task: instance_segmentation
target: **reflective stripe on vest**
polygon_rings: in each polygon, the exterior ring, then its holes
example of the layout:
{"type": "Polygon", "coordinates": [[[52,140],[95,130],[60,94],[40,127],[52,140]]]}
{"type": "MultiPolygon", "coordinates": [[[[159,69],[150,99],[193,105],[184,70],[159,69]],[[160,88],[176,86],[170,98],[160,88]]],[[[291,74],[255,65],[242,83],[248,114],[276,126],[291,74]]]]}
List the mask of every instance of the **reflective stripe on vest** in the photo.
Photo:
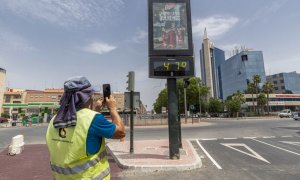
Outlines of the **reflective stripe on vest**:
{"type": "MultiPolygon", "coordinates": [[[[71,167],[61,167],[51,164],[51,167],[52,171],[57,172],[55,173],[63,174],[65,175],[78,173],[87,169],[95,165],[107,155],[106,151],[104,151],[100,153],[97,158],[90,160],[85,163],[81,165],[70,168],[71,167]]],[[[100,174],[100,175],[104,173],[104,172],[108,170],[108,174],[109,173],[109,169],[106,169],[103,173],[100,174]]]]}
{"type": "Polygon", "coordinates": [[[110,168],[108,167],[107,169],[97,176],[91,179],[94,180],[101,180],[110,174],[110,168]]]}

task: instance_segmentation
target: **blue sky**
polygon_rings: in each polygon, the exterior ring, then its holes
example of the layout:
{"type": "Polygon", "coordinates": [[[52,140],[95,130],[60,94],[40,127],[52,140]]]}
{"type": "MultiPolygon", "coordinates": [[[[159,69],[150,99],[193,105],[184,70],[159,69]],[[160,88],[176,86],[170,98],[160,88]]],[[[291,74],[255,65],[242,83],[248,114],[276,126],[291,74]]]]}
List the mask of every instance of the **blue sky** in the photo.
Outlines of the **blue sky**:
{"type": "MultiPolygon", "coordinates": [[[[141,92],[141,99],[150,109],[157,96],[158,92],[165,86],[166,80],[148,79],[148,63],[147,0],[74,0],[70,1],[54,0],[1,0],[0,13],[0,65],[7,70],[7,85],[12,88],[38,89],[51,88],[60,88],[69,76],[85,75],[98,90],[102,83],[110,83],[113,91],[126,91],[127,71],[136,71],[136,91],[141,92]]],[[[300,1],[292,0],[213,0],[207,1],[191,0],[194,48],[195,52],[196,75],[200,76],[199,50],[201,45],[204,28],[207,28],[209,38],[214,42],[215,46],[226,51],[227,58],[233,48],[243,46],[257,50],[262,50],[264,55],[266,75],[282,72],[297,71],[300,66],[300,22],[300,1]]]]}

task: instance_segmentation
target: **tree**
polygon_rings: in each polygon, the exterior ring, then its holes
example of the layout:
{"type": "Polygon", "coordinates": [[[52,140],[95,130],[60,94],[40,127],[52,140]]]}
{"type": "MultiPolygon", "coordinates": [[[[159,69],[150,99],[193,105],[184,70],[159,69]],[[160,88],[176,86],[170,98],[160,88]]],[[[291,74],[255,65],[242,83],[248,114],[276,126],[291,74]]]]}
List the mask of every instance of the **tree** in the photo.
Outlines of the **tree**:
{"type": "Polygon", "coordinates": [[[256,95],[256,101],[257,103],[258,90],[258,86],[261,81],[261,79],[260,75],[254,75],[253,78],[253,82],[255,87],[256,95]]]}
{"type": "MultiPolygon", "coordinates": [[[[189,79],[189,83],[190,83],[187,89],[187,104],[189,105],[193,105],[200,108],[197,108],[197,110],[200,109],[201,101],[199,104],[199,99],[200,101],[202,97],[206,97],[209,92],[209,88],[203,85],[199,86],[200,83],[201,85],[201,81],[200,78],[195,77],[189,79]]],[[[157,113],[161,113],[161,107],[167,107],[167,90],[165,87],[159,94],[154,104],[153,104],[155,112],[157,113]]],[[[184,113],[184,84],[183,79],[179,79],[178,81],[177,79],[177,91],[178,95],[179,111],[180,113],[184,113]]]]}
{"type": "Polygon", "coordinates": [[[167,107],[167,89],[165,88],[159,93],[158,97],[155,102],[153,106],[154,106],[154,111],[157,113],[161,113],[162,111],[162,107],[167,107]]]}
{"type": "Polygon", "coordinates": [[[223,104],[220,100],[212,98],[210,98],[209,102],[208,109],[210,113],[219,113],[223,112],[223,104]]]}
{"type": "Polygon", "coordinates": [[[266,105],[267,101],[266,95],[264,93],[260,93],[257,98],[257,104],[261,109],[262,112],[264,112],[264,106],[266,105]]]}
{"type": "Polygon", "coordinates": [[[255,112],[254,98],[253,95],[256,91],[255,88],[255,84],[253,83],[249,83],[247,87],[247,93],[251,94],[252,98],[252,101],[253,113],[255,112]]]}
{"type": "Polygon", "coordinates": [[[266,82],[263,86],[262,88],[264,93],[268,94],[267,95],[267,112],[269,116],[269,94],[273,92],[274,88],[273,89],[273,84],[271,82],[267,81],[266,82]]]}
{"type": "Polygon", "coordinates": [[[232,114],[236,113],[237,118],[238,117],[238,113],[239,113],[241,108],[241,104],[245,103],[245,101],[244,94],[243,94],[239,91],[238,91],[235,93],[226,100],[225,103],[226,106],[228,111],[232,114]]]}

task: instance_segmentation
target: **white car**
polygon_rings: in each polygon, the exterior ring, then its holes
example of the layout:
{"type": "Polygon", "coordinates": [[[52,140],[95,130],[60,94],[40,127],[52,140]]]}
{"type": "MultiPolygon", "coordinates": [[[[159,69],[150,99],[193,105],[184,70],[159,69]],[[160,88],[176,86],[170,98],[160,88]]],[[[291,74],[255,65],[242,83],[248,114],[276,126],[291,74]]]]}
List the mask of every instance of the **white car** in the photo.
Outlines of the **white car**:
{"type": "Polygon", "coordinates": [[[293,115],[293,119],[295,120],[299,120],[300,118],[300,113],[298,112],[294,112],[293,115]]]}
{"type": "Polygon", "coordinates": [[[293,117],[292,114],[291,110],[289,109],[285,109],[281,111],[278,115],[280,118],[287,117],[293,117]]]}

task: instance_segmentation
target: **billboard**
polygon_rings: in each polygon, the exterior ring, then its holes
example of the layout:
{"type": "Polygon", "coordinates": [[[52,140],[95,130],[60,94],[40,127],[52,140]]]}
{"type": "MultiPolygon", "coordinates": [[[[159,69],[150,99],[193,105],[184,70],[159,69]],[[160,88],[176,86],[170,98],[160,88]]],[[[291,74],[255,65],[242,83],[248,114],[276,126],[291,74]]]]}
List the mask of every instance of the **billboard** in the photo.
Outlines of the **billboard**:
{"type": "Polygon", "coordinates": [[[149,55],[186,55],[191,56],[193,55],[192,38],[191,22],[190,11],[190,7],[189,0],[149,0],[149,55]]]}

